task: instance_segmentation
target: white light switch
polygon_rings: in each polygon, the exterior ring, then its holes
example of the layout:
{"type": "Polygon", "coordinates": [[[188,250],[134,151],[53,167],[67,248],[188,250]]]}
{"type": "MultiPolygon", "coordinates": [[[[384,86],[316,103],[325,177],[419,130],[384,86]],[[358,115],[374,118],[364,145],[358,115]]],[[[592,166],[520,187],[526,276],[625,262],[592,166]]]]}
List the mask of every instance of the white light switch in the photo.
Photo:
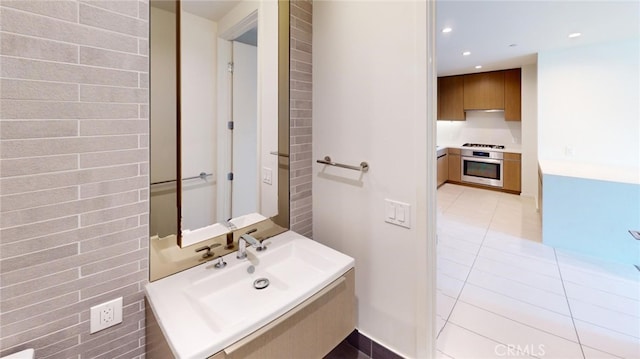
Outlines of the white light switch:
{"type": "Polygon", "coordinates": [[[396,218],[396,207],[391,203],[392,202],[386,201],[385,205],[386,209],[386,219],[391,220],[395,220],[396,218]]]}
{"type": "Polygon", "coordinates": [[[393,224],[407,228],[410,228],[411,208],[410,204],[405,203],[391,200],[385,198],[385,222],[393,224]]]}
{"type": "Polygon", "coordinates": [[[402,206],[398,206],[397,209],[397,221],[401,223],[404,223],[405,221],[405,208],[402,206]]]}
{"type": "Polygon", "coordinates": [[[262,172],[262,179],[263,183],[270,185],[272,185],[272,169],[265,167],[263,167],[262,172]]]}

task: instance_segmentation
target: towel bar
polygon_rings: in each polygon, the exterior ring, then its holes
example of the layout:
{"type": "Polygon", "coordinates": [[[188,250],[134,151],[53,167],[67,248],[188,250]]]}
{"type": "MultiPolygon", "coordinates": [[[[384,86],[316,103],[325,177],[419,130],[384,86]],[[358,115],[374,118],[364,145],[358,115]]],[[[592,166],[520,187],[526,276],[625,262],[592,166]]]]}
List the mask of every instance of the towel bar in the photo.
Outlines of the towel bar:
{"type": "Polygon", "coordinates": [[[365,172],[369,171],[369,166],[367,162],[363,161],[364,162],[361,162],[359,166],[348,165],[335,162],[333,162],[329,156],[325,156],[323,160],[318,160],[315,162],[322,164],[338,167],[365,172]]]}
{"type": "MultiPolygon", "coordinates": [[[[199,179],[197,178],[204,180],[208,177],[213,176],[213,173],[209,173],[201,172],[198,176],[194,176],[181,179],[184,180],[182,181],[186,180],[199,179]]],[[[155,185],[169,183],[176,182],[175,178],[174,180],[168,180],[150,183],[150,185],[155,185]]]]}

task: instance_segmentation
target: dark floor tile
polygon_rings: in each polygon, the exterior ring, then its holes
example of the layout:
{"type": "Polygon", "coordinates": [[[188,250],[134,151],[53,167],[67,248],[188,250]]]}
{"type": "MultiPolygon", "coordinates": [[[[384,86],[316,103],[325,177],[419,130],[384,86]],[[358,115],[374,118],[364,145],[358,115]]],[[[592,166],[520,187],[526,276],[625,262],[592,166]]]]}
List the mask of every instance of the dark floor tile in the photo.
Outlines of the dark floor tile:
{"type": "Polygon", "coordinates": [[[371,358],[374,359],[403,359],[403,357],[398,355],[397,354],[382,346],[375,342],[372,342],[372,353],[371,358]]]}
{"type": "Polygon", "coordinates": [[[367,337],[361,334],[355,329],[346,339],[349,344],[362,352],[368,356],[371,356],[371,352],[372,340],[367,337]]]}
{"type": "Polygon", "coordinates": [[[328,354],[323,359],[370,359],[370,357],[360,351],[351,345],[345,340],[328,354]]]}

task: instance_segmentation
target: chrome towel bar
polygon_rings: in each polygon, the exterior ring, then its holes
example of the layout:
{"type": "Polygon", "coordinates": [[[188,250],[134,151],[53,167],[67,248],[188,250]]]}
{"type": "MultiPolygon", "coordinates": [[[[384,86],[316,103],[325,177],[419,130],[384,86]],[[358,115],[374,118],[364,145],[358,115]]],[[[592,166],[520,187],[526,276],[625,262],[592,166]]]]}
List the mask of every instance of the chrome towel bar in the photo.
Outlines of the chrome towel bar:
{"type": "Polygon", "coordinates": [[[284,153],[280,153],[276,151],[271,151],[270,153],[271,155],[275,155],[281,157],[287,157],[288,159],[289,155],[289,154],[284,153]]]}
{"type": "Polygon", "coordinates": [[[338,167],[365,172],[369,171],[369,166],[367,162],[363,161],[364,162],[361,162],[359,166],[355,166],[343,164],[335,162],[333,162],[329,156],[325,156],[323,160],[318,160],[315,162],[322,164],[338,167]]]}
{"type": "MultiPolygon", "coordinates": [[[[184,181],[186,180],[199,179],[206,180],[207,177],[213,176],[213,173],[209,173],[201,172],[198,176],[194,176],[181,179],[184,181]]],[[[175,178],[172,180],[168,180],[150,183],[150,185],[155,185],[169,183],[176,182],[175,178]]]]}

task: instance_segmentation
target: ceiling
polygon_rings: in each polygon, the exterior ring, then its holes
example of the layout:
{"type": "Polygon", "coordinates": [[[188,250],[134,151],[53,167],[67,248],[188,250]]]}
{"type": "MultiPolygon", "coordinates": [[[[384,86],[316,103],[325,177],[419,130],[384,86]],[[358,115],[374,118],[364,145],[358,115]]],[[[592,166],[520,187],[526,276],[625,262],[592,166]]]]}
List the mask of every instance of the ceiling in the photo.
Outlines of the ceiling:
{"type": "Polygon", "coordinates": [[[514,0],[492,1],[481,0],[471,1],[437,0],[437,70],[439,76],[488,71],[519,67],[523,65],[536,63],[538,52],[630,38],[640,38],[640,0],[616,1],[558,1],[522,1],[514,0]],[[568,34],[577,32],[581,33],[581,37],[569,38],[568,34]],[[453,30],[447,34],[440,31],[447,26],[453,30]],[[469,56],[462,56],[463,51],[471,51],[469,56]],[[482,65],[482,69],[476,69],[475,65],[482,65]]]}

